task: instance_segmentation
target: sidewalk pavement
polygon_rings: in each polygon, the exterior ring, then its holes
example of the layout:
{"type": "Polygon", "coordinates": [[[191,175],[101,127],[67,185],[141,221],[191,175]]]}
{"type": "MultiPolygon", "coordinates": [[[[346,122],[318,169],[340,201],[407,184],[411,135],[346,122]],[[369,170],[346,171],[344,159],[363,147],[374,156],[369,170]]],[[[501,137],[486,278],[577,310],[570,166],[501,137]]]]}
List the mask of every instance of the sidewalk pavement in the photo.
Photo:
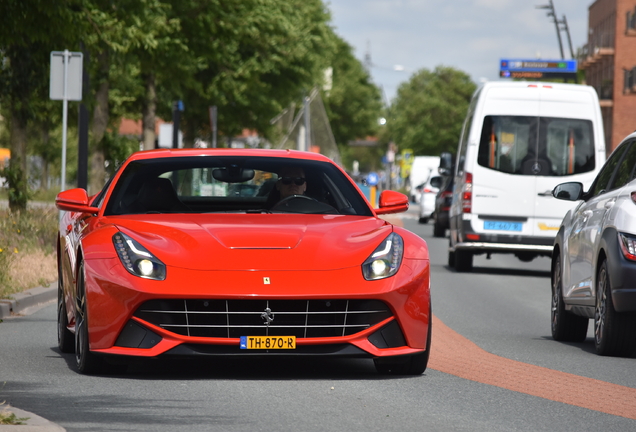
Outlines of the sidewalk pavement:
{"type": "MultiPolygon", "coordinates": [[[[34,288],[18,294],[11,295],[12,299],[0,299],[0,323],[5,319],[11,319],[30,314],[47,305],[57,299],[57,280],[47,286],[34,288]]],[[[64,428],[37,415],[8,405],[0,405],[0,413],[13,413],[17,419],[25,419],[21,425],[0,425],[0,432],[8,432],[12,431],[27,432],[65,432],[64,428]]]]}

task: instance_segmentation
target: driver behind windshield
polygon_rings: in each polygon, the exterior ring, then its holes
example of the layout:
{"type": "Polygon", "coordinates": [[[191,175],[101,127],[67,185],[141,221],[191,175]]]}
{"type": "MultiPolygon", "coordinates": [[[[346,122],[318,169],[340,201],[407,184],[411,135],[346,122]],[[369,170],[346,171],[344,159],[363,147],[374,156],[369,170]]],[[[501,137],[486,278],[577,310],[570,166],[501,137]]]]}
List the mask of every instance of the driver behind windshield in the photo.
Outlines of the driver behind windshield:
{"type": "Polygon", "coordinates": [[[299,167],[286,167],[281,170],[279,177],[275,185],[276,189],[280,195],[279,199],[282,200],[293,195],[302,195],[305,193],[307,186],[304,170],[299,167]]]}

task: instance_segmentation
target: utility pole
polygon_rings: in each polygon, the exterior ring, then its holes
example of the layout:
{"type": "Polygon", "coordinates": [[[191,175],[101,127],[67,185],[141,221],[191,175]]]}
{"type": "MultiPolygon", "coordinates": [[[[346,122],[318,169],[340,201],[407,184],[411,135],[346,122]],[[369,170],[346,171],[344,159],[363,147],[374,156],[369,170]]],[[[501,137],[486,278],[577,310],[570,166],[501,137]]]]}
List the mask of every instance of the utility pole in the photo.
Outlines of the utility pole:
{"type": "Polygon", "coordinates": [[[565,30],[568,40],[568,41],[571,57],[573,60],[575,57],[572,45],[569,29],[566,19],[566,15],[563,15],[563,17],[560,23],[563,24],[563,30],[565,30]]]}
{"type": "Polygon", "coordinates": [[[559,24],[561,23],[557,18],[554,6],[552,0],[549,0],[549,4],[547,5],[536,6],[537,9],[548,9],[547,16],[552,17],[555,25],[561,55],[561,59],[565,59],[562,43],[559,24]]]}

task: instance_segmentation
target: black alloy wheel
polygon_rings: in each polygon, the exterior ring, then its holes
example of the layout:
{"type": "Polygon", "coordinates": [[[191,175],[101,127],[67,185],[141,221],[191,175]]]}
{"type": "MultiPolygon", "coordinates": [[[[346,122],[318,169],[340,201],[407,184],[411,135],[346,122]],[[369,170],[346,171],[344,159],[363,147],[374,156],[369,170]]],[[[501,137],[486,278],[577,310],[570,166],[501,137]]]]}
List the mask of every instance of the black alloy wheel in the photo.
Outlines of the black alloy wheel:
{"type": "Polygon", "coordinates": [[[385,375],[421,375],[426,370],[430,356],[431,341],[432,335],[432,309],[429,302],[429,322],[427,334],[427,339],[425,351],[417,354],[389,357],[382,357],[374,359],[374,364],[378,373],[385,375]]]}
{"type": "Polygon", "coordinates": [[[82,261],[79,268],[78,273],[76,301],[75,350],[76,365],[80,373],[87,374],[95,374],[101,372],[103,368],[103,359],[90,352],[89,345],[89,337],[87,315],[87,305],[85,287],[84,263],[82,261]]]}
{"type": "Polygon", "coordinates": [[[553,339],[557,341],[572,342],[583,342],[586,338],[589,321],[588,318],[575,315],[566,311],[563,299],[562,288],[562,272],[561,268],[560,255],[556,254],[552,266],[552,289],[551,312],[551,329],[553,339]]]}
{"type": "Polygon", "coordinates": [[[63,285],[61,273],[58,268],[58,279],[57,302],[57,331],[58,347],[62,353],[71,353],[75,351],[75,342],[73,333],[68,328],[68,321],[66,305],[62,287],[63,285]]]}

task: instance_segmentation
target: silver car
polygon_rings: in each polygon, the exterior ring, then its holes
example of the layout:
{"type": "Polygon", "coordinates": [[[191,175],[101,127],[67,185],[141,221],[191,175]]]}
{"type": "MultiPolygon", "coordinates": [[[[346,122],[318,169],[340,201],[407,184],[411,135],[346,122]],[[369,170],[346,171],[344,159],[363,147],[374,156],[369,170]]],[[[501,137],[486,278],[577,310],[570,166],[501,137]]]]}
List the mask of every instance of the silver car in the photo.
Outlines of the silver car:
{"type": "Polygon", "coordinates": [[[636,349],[636,132],[624,139],[609,157],[587,192],[583,192],[583,185],[577,182],[563,183],[555,187],[552,195],[560,200],[581,201],[565,215],[556,237],[552,257],[552,335],[555,340],[578,342],[586,340],[589,319],[593,319],[595,349],[599,355],[630,356],[636,349]]]}
{"type": "Polygon", "coordinates": [[[420,208],[419,223],[424,224],[428,223],[429,219],[434,216],[435,204],[435,199],[444,178],[440,176],[430,176],[426,183],[422,186],[419,204],[420,208]]]}

